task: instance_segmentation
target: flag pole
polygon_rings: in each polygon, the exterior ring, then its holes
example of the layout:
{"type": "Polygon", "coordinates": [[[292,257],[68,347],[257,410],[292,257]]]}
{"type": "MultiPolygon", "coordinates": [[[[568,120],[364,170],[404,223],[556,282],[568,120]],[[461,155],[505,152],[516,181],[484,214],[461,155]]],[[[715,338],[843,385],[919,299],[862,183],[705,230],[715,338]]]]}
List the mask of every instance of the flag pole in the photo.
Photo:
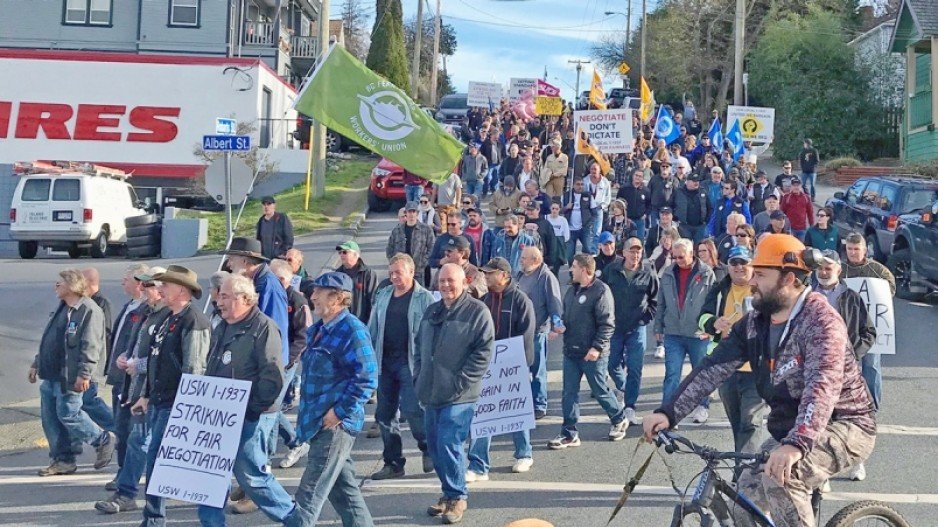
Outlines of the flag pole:
{"type": "Polygon", "coordinates": [[[313,151],[312,144],[309,144],[307,164],[306,179],[305,199],[305,203],[304,210],[307,211],[309,210],[311,192],[312,178],[312,173],[313,151]]]}

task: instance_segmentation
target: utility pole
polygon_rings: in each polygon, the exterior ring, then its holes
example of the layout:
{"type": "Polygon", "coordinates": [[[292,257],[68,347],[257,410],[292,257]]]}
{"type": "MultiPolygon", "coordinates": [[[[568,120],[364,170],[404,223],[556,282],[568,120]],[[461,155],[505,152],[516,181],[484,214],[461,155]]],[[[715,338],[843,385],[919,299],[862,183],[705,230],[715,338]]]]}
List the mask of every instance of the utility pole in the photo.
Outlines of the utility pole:
{"type": "Polygon", "coordinates": [[[429,105],[434,108],[437,103],[437,94],[438,76],[441,30],[441,0],[436,0],[436,10],[434,22],[435,29],[434,34],[433,51],[433,55],[430,80],[430,96],[429,105]]]}
{"type": "MultiPolygon", "coordinates": [[[[325,188],[326,165],[325,161],[326,153],[326,127],[318,121],[314,120],[311,122],[310,165],[310,170],[312,174],[312,198],[318,198],[324,196],[325,188]]],[[[321,61],[329,46],[330,37],[329,32],[329,0],[322,0],[318,23],[317,63],[321,61]]]]}
{"type": "Polygon", "coordinates": [[[645,68],[646,62],[645,58],[646,56],[646,41],[647,25],[648,21],[647,16],[647,0],[642,0],[642,22],[641,39],[640,62],[640,75],[643,79],[647,73],[645,68]]]}
{"type": "Polygon", "coordinates": [[[423,25],[423,14],[424,0],[418,0],[414,47],[411,77],[411,87],[413,100],[417,101],[419,97],[419,72],[421,56],[423,25]]]}
{"type": "Polygon", "coordinates": [[[735,15],[735,35],[734,58],[734,105],[742,105],[743,101],[743,79],[744,57],[745,19],[745,0],[736,0],[735,15]]]}
{"type": "Polygon", "coordinates": [[[591,62],[587,60],[585,61],[577,59],[578,60],[568,60],[568,63],[576,64],[576,72],[577,72],[575,93],[574,100],[575,106],[580,94],[580,76],[583,64],[588,64],[591,62]]]}

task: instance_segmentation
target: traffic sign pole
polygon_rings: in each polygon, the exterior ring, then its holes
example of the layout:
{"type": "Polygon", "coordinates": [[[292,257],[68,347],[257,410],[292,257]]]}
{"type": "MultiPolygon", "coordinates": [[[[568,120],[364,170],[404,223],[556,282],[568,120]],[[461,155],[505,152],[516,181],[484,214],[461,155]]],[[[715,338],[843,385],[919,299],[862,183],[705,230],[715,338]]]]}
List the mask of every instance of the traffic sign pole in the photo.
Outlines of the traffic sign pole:
{"type": "Polygon", "coordinates": [[[229,246],[233,237],[232,211],[231,188],[231,154],[227,150],[224,155],[225,159],[225,190],[226,212],[227,238],[226,248],[229,246]]]}

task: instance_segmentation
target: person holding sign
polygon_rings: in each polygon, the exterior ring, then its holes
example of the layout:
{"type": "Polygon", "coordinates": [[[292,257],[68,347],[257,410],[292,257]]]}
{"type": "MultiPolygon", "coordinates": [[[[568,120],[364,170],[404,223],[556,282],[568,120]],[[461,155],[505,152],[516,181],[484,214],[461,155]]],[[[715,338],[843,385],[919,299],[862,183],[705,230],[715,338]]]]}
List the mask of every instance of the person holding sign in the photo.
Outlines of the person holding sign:
{"type": "MultiPolygon", "coordinates": [[[[500,257],[491,259],[481,270],[485,275],[489,292],[481,299],[489,310],[495,325],[495,339],[500,340],[518,336],[523,337],[526,362],[529,369],[534,361],[534,347],[535,315],[532,302],[511,278],[512,270],[506,259],[500,257]]],[[[489,463],[489,449],[492,438],[488,437],[471,438],[469,452],[469,469],[466,474],[467,482],[488,480],[489,463]]],[[[529,471],[533,463],[533,456],[529,429],[511,433],[515,449],[514,456],[516,460],[511,472],[520,473],[529,471]]]]}
{"type": "Polygon", "coordinates": [[[413,436],[422,454],[422,469],[424,473],[433,472],[433,463],[427,452],[427,447],[423,413],[419,406],[415,392],[411,367],[415,350],[414,338],[425,310],[435,301],[431,292],[416,283],[414,279],[415,266],[412,258],[407,254],[399,253],[390,259],[388,271],[391,285],[378,290],[375,296],[374,307],[368,326],[374,348],[379,371],[378,386],[378,399],[375,418],[381,429],[384,467],[370,476],[373,481],[404,477],[406,459],[403,455],[403,450],[400,423],[397,417],[398,411],[408,421],[413,436]]]}
{"type": "Polygon", "coordinates": [[[624,409],[606,383],[610,341],[615,329],[614,307],[612,294],[608,286],[596,277],[596,265],[594,257],[583,253],[575,255],[571,264],[572,286],[568,288],[563,298],[564,347],[563,352],[563,390],[562,397],[563,423],[560,435],[548,442],[548,448],[557,450],[581,446],[577,425],[579,417],[578,397],[581,380],[585,376],[595,398],[610,419],[611,425],[608,437],[612,441],[619,441],[625,438],[628,422],[625,417],[624,409]]]}
{"type": "MultiPolygon", "coordinates": [[[[205,376],[251,381],[251,386],[238,449],[233,468],[233,475],[246,495],[272,520],[285,523],[294,514],[296,508],[290,496],[265,467],[268,461],[268,450],[280,408],[279,400],[284,383],[284,373],[281,355],[281,338],[279,329],[274,321],[262,313],[257,307],[258,295],[251,280],[242,275],[231,275],[223,284],[218,297],[218,303],[223,321],[213,330],[205,376]]],[[[200,504],[197,515],[203,525],[225,525],[224,509],[200,504]]],[[[197,438],[195,443],[204,446],[197,438]]]]}
{"type": "MultiPolygon", "coordinates": [[[[147,455],[147,482],[151,480],[152,474],[183,373],[203,375],[210,344],[211,328],[208,318],[192,305],[192,298],[201,299],[202,290],[196,273],[185,267],[177,265],[169,265],[165,272],[149,277],[158,282],[163,301],[170,311],[157,328],[153,326],[144,392],[131,409],[132,414],[148,413],[148,421],[151,438],[147,455]]],[[[152,527],[161,527],[165,525],[165,498],[147,494],[143,516],[145,525],[152,527]]]]}
{"type": "Polygon", "coordinates": [[[448,262],[440,269],[439,284],[442,299],[428,308],[421,322],[415,341],[417,345],[413,368],[418,399],[425,409],[428,449],[442,485],[443,496],[426,510],[430,516],[439,517],[447,524],[459,523],[468,507],[468,491],[465,478],[466,457],[462,446],[468,438],[476,402],[480,396],[482,377],[486,373],[493,353],[494,341],[494,324],[488,309],[481,301],[471,298],[466,289],[466,277],[462,267],[448,262]]]}
{"type": "Polygon", "coordinates": [[[371,527],[375,524],[360,491],[351,456],[352,447],[364,424],[364,405],[378,385],[378,370],[368,328],[349,312],[354,285],[348,275],[329,271],[316,278],[311,298],[315,315],[322,318],[310,327],[307,333],[307,346],[302,356],[302,373],[301,402],[296,431],[299,440],[310,443],[308,462],[295,494],[296,513],[289,521],[290,526],[307,527],[316,525],[326,500],[330,501],[346,527],[371,527]]]}
{"type": "MultiPolygon", "coordinates": [[[[851,233],[845,238],[846,246],[847,262],[843,269],[843,278],[878,278],[888,281],[890,292],[894,297],[896,291],[895,278],[886,266],[868,257],[866,240],[861,233],[851,233]]],[[[881,355],[876,353],[866,355],[862,359],[862,371],[871,391],[875,405],[878,411],[882,400],[882,380],[881,355]]]]}

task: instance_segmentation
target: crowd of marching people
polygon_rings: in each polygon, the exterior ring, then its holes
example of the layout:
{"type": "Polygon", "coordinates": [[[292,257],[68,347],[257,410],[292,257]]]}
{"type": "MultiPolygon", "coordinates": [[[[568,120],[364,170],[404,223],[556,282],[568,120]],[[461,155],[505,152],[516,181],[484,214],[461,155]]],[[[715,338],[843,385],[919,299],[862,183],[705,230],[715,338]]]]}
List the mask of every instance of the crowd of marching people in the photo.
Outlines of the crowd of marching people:
{"type": "MultiPolygon", "coordinates": [[[[866,257],[864,237],[836,231],[828,208],[813,205],[817,152],[806,138],[797,176],[790,161],[777,176],[760,171],[755,155],[739,156],[713,145],[697,115],[673,114],[681,136],[670,144],[655,138],[654,126],[636,123],[634,152],[595,159],[577,153],[571,115],[520,122],[505,105],[497,111],[471,109],[463,130],[470,142],[455,174],[426,193],[420,176],[407,175],[407,201],[386,241],[387,279],[380,280],[353,239],[336,246],[338,267],[315,278],[306,272],[286,214],[276,212],[276,200],[266,197],[256,239],[234,238],[226,252],[226,269],[209,277],[210,312],[205,316],[195,303],[204,295],[196,273],[182,266],[152,267],[140,262],[128,267],[121,283],[127,297],[117,315],[99,291],[94,269],[61,271],[55,290],[60,302],[45,330],[29,380],[41,380],[42,424],[50,445],[50,464],[40,476],[71,475],[84,442],[96,449],[95,469],[103,469],[116,457],[119,470],[95,508],[105,513],[133,511],[145,497],[142,526],[166,525],[166,499],[142,493],[141,478],[150,476],[183,373],[249,380],[253,383],[237,456],[229,508],[234,514],[258,511],[285,525],[315,525],[327,499],[347,526],[374,525],[356,479],[351,454],[356,437],[362,432],[381,436],[383,467],[369,477],[378,481],[406,475],[401,424],[406,421],[420,451],[419,472],[437,474],[443,495],[426,512],[447,524],[459,522],[468,509],[469,483],[489,479],[491,439],[471,437],[470,425],[496,340],[522,336],[537,420],[558,412],[563,423],[546,448],[558,450],[582,446],[578,428],[581,379],[609,420],[608,440],[624,440],[628,426],[643,423],[638,411],[647,349],[665,366],[660,404],[665,415],[703,423],[710,419],[710,392],[688,390],[681,373],[686,359],[697,369],[721,342],[736,337],[733,327],[767,299],[754,303],[754,274],[766,267],[798,266],[796,276],[827,301],[845,324],[854,371],[861,371],[876,408],[882,401],[879,355],[866,355],[876,336],[864,303],[840,279],[860,276],[892,279],[887,269],[866,257]],[[547,387],[548,347],[553,340],[562,340],[562,387],[559,400],[550,400],[547,387]],[[279,484],[270,466],[289,468],[305,458],[306,468],[294,496],[279,484]],[[373,428],[366,426],[365,405],[376,397],[373,428]],[[810,273],[801,255],[808,247],[818,251],[810,273]],[[98,381],[111,387],[112,405],[100,399],[98,381]],[[777,263],[759,263],[770,250],[781,254],[777,263]],[[285,414],[296,409],[296,424],[285,414]]],[[[737,451],[755,451],[776,432],[766,418],[774,404],[760,388],[759,367],[743,360],[726,371],[718,389],[737,451]]],[[[512,433],[515,474],[532,470],[535,458],[530,429],[512,433]]],[[[225,510],[201,505],[198,516],[204,525],[224,525],[225,510]]],[[[838,467],[863,480],[865,457],[852,457],[838,467]]]]}

